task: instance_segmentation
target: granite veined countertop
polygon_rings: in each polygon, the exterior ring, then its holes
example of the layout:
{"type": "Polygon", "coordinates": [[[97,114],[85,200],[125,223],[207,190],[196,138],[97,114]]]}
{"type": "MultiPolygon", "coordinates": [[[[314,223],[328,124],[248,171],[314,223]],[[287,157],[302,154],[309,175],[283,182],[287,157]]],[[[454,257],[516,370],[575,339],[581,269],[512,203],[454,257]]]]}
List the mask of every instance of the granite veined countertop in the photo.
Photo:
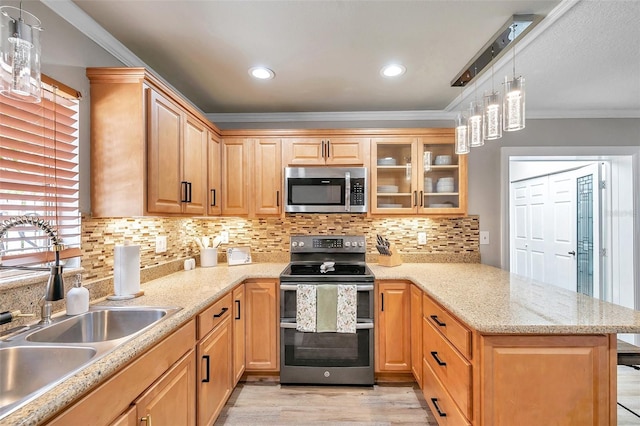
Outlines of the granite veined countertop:
{"type": "MultiPolygon", "coordinates": [[[[377,279],[411,280],[468,325],[482,333],[535,334],[569,334],[640,333],[640,312],[608,303],[550,285],[541,284],[493,267],[479,264],[439,264],[419,263],[388,268],[375,264],[369,264],[377,279]]],[[[262,263],[229,267],[225,265],[178,272],[143,284],[144,296],[135,299],[120,301],[101,300],[95,304],[118,306],[180,306],[181,310],[56,386],[50,391],[0,420],[0,425],[35,425],[51,417],[110,376],[124,365],[163,339],[236,285],[248,279],[277,278],[287,265],[286,263],[262,263]]]]}

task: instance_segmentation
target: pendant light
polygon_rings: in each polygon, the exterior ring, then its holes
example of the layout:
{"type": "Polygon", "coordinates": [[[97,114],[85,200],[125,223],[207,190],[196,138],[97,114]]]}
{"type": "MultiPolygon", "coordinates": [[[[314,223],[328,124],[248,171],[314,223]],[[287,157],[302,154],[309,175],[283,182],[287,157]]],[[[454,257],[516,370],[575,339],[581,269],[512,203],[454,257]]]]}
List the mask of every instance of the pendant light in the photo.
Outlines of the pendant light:
{"type": "MultiPolygon", "coordinates": [[[[475,100],[470,103],[468,123],[469,145],[472,147],[478,147],[484,145],[482,130],[483,130],[482,120],[483,116],[482,105],[477,98],[477,81],[474,80],[474,94],[475,100]]],[[[474,79],[477,77],[477,68],[474,74],[474,79]]]]}
{"type": "MultiPolygon", "coordinates": [[[[495,140],[502,137],[502,107],[499,92],[494,91],[494,67],[492,63],[491,70],[491,76],[492,88],[490,93],[484,95],[483,127],[483,140],[495,140]]],[[[494,51],[492,47],[491,55],[493,62],[494,51]]]]}
{"type": "Polygon", "coordinates": [[[40,68],[41,54],[39,34],[42,30],[40,20],[32,14],[22,9],[21,4],[19,8],[8,6],[0,6],[0,93],[8,97],[26,102],[37,103],[41,101],[41,77],[40,68]]]}
{"type": "MultiPolygon", "coordinates": [[[[464,154],[468,154],[470,151],[467,122],[466,116],[462,110],[458,113],[455,119],[455,154],[461,155],[464,154]]],[[[462,102],[462,87],[461,89],[460,98],[462,102]]]]}
{"type": "MultiPolygon", "coordinates": [[[[525,128],[525,98],[524,79],[522,76],[516,77],[515,66],[515,47],[513,47],[513,77],[510,81],[505,75],[503,106],[503,131],[517,131],[525,128]]],[[[517,24],[513,24],[511,34],[515,39],[516,33],[517,24]]]]}

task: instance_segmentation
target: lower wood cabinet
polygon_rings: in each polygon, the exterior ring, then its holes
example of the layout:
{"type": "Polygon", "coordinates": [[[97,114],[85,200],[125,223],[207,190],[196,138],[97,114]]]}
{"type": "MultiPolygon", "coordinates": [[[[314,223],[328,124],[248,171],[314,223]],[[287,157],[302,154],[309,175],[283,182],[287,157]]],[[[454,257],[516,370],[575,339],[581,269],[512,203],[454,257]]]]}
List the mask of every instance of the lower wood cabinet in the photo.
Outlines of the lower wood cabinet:
{"type": "Polygon", "coordinates": [[[198,371],[197,378],[197,399],[198,425],[210,425],[214,422],[233,390],[232,377],[232,325],[231,321],[232,303],[232,294],[228,293],[198,315],[198,335],[200,340],[197,346],[198,371]]]}
{"type": "Polygon", "coordinates": [[[411,320],[410,311],[411,307],[410,294],[410,284],[406,282],[386,281],[376,283],[376,287],[375,340],[375,372],[411,372],[411,320]]]}
{"type": "Polygon", "coordinates": [[[177,425],[192,426],[196,424],[195,408],[196,403],[195,386],[195,367],[194,350],[191,350],[153,385],[144,392],[134,403],[137,418],[148,425],[163,426],[172,426],[177,425]]]}
{"type": "Polygon", "coordinates": [[[414,284],[411,284],[410,297],[410,313],[411,317],[410,332],[411,356],[411,368],[414,378],[421,389],[422,387],[422,362],[423,342],[422,327],[423,323],[422,306],[423,291],[414,284]]]}
{"type": "Polygon", "coordinates": [[[246,349],[246,371],[279,372],[279,302],[278,281],[270,279],[263,280],[250,280],[245,282],[246,317],[246,333],[245,337],[246,349]]]}
{"type": "MultiPolygon", "coordinates": [[[[170,393],[182,388],[185,394],[172,403],[175,411],[181,413],[181,419],[195,419],[195,381],[186,377],[186,372],[191,368],[190,378],[195,378],[193,350],[195,344],[196,328],[194,320],[190,320],[161,342],[130,363],[99,386],[51,420],[48,424],[57,426],[76,425],[94,425],[125,424],[132,417],[130,412],[132,404],[136,404],[136,418],[138,410],[137,406],[143,397],[153,390],[163,389],[170,393]],[[184,387],[188,380],[192,380],[190,387],[184,387]]],[[[179,422],[165,423],[158,417],[153,420],[153,424],[195,424],[179,422]]]]}
{"type": "Polygon", "coordinates": [[[246,309],[244,293],[244,284],[241,284],[233,290],[232,294],[233,298],[233,316],[232,320],[233,338],[233,380],[232,384],[235,387],[245,371],[245,357],[246,353],[245,348],[245,325],[246,309]]]}

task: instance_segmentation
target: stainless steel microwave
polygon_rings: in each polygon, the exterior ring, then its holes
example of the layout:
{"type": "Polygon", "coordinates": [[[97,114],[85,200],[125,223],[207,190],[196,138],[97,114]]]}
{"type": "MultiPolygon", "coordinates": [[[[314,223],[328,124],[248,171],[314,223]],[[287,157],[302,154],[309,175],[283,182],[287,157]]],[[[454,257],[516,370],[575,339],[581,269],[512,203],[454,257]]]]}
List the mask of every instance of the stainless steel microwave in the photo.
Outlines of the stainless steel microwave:
{"type": "Polygon", "coordinates": [[[285,211],[295,213],[366,213],[368,202],[367,168],[361,167],[286,167],[285,172],[285,211]]]}

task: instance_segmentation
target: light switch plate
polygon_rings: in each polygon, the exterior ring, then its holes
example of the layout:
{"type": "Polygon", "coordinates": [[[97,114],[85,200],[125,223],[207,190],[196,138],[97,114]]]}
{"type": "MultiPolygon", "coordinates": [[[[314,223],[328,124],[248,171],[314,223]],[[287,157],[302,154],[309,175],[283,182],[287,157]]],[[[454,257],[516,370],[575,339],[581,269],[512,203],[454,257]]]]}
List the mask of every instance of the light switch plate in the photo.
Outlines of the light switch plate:
{"type": "Polygon", "coordinates": [[[482,245],[486,245],[490,244],[489,231],[480,231],[480,240],[479,244],[482,245]]]}
{"type": "Polygon", "coordinates": [[[223,244],[228,244],[229,242],[229,232],[227,231],[222,231],[220,235],[223,244]]]}

